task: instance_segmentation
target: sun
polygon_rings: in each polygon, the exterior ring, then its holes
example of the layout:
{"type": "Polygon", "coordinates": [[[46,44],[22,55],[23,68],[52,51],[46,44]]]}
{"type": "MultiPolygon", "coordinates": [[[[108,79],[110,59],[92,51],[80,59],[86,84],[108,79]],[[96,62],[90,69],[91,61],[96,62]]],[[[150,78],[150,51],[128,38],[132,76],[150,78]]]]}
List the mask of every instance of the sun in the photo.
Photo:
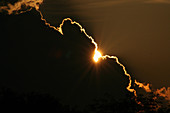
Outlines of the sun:
{"type": "Polygon", "coordinates": [[[94,55],[93,60],[96,62],[98,62],[99,58],[103,57],[102,56],[101,52],[97,50],[96,49],[94,55]]]}

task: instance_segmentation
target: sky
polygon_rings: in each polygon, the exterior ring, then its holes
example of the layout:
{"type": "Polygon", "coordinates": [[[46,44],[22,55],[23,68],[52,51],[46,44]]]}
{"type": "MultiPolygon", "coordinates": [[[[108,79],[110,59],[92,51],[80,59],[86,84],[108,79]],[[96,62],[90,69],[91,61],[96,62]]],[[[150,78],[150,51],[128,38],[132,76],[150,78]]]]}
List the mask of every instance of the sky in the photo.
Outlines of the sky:
{"type": "MultiPolygon", "coordinates": [[[[80,30],[78,26],[69,24],[71,22],[66,22],[63,27],[64,36],[45,25],[44,21],[42,21],[39,13],[34,9],[30,11],[20,14],[4,15],[3,12],[0,16],[1,34],[3,34],[1,48],[1,60],[3,67],[1,70],[2,75],[0,78],[1,82],[1,86],[9,87],[20,92],[34,91],[51,93],[59,98],[65,103],[73,104],[77,105],[83,102],[88,103],[95,98],[99,98],[108,93],[112,94],[117,98],[124,97],[127,93],[126,87],[128,83],[128,78],[124,76],[122,68],[112,60],[108,59],[95,64],[92,58],[94,49],[94,45],[90,41],[80,30]]],[[[93,37],[98,44],[100,50],[103,54],[116,55],[124,65],[133,78],[145,83],[151,83],[153,88],[169,87],[170,85],[169,81],[170,77],[169,66],[170,61],[169,59],[170,55],[169,50],[170,36],[169,31],[170,33],[170,1],[168,0],[86,0],[68,0],[57,1],[51,0],[45,0],[38,8],[36,4],[30,4],[41,11],[44,17],[51,25],[58,26],[64,18],[68,17],[78,22],[85,28],[87,33],[93,37]]]]}
{"type": "Polygon", "coordinates": [[[88,33],[94,37],[103,53],[119,56],[127,66],[132,73],[132,75],[139,79],[143,82],[148,82],[154,85],[152,86],[158,88],[164,86],[170,86],[169,79],[170,72],[169,71],[169,65],[170,61],[169,59],[170,55],[169,51],[170,45],[169,46],[170,41],[169,37],[170,27],[170,1],[168,0],[120,0],[86,0],[82,1],[74,0],[67,1],[67,0],[60,1],[46,0],[40,7],[40,9],[44,15],[47,20],[54,25],[58,26],[62,19],[66,17],[72,17],[72,19],[77,21],[81,23],[86,29],[88,33]]]}

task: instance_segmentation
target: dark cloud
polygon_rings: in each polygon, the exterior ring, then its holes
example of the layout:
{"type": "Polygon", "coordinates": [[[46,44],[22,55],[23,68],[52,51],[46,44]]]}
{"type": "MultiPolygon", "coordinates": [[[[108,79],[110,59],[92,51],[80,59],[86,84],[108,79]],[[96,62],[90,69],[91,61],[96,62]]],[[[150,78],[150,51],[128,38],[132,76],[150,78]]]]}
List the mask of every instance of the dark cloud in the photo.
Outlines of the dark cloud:
{"type": "Polygon", "coordinates": [[[107,93],[112,94],[116,97],[120,98],[124,97],[127,92],[126,87],[128,84],[128,78],[125,76],[123,76],[123,72],[119,66],[115,63],[112,64],[113,60],[103,61],[96,65],[92,59],[94,52],[94,46],[88,38],[80,31],[78,26],[72,25],[69,21],[64,24],[63,28],[64,36],[62,36],[59,32],[49,28],[45,26],[44,21],[41,21],[39,13],[37,11],[31,10],[33,11],[18,15],[1,15],[1,31],[6,37],[2,38],[1,51],[1,66],[2,66],[0,79],[3,86],[9,87],[17,91],[22,92],[28,92],[32,91],[47,92],[60,98],[63,103],[74,105],[85,105],[91,102],[96,98],[100,98],[107,93]]]}

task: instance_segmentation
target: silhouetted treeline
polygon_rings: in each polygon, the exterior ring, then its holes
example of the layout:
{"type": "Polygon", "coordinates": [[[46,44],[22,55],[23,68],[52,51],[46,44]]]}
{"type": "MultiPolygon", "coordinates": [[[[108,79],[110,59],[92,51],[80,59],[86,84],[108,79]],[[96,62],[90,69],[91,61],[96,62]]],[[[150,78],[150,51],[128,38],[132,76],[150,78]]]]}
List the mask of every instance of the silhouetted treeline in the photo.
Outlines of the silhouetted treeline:
{"type": "Polygon", "coordinates": [[[163,98],[159,97],[159,96],[152,93],[149,93],[147,96],[143,95],[139,95],[137,98],[132,95],[134,94],[128,94],[126,98],[121,100],[117,100],[112,97],[111,95],[105,96],[107,97],[101,100],[96,100],[96,102],[92,105],[90,107],[90,111],[93,111],[95,113],[169,113],[170,111],[170,106],[168,102],[168,101],[163,98]],[[156,98],[162,98],[160,99],[154,99],[156,98]]]}
{"type": "Polygon", "coordinates": [[[34,112],[46,112],[53,113],[51,112],[60,113],[78,113],[75,111],[70,109],[69,106],[65,106],[59,103],[59,101],[53,97],[47,94],[32,93],[24,94],[20,94],[14,93],[12,90],[4,88],[0,90],[0,112],[2,113],[2,111],[5,112],[20,112],[24,113],[29,112],[29,113],[34,112]]]}
{"type": "Polygon", "coordinates": [[[24,112],[22,113],[29,112],[42,112],[69,113],[138,113],[136,112],[143,113],[169,113],[170,111],[170,106],[165,107],[161,106],[157,106],[160,101],[159,102],[152,98],[156,96],[152,93],[150,93],[148,97],[144,97],[143,95],[140,95],[137,100],[141,102],[143,103],[141,104],[137,104],[136,99],[132,94],[128,94],[126,99],[118,100],[114,99],[111,95],[107,94],[104,98],[99,100],[95,100],[94,103],[88,106],[83,110],[79,111],[75,108],[71,108],[70,106],[61,104],[58,99],[57,99],[53,97],[48,94],[32,93],[19,94],[9,89],[5,88],[1,88],[0,93],[0,112],[24,112]]]}

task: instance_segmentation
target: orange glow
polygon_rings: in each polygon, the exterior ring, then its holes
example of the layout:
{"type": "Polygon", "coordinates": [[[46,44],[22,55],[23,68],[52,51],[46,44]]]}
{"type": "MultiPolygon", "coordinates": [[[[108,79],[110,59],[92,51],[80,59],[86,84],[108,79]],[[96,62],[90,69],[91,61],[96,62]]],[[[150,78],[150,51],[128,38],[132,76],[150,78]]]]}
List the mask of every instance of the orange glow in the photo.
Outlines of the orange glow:
{"type": "Polygon", "coordinates": [[[97,50],[96,50],[93,58],[95,62],[98,62],[99,58],[103,57],[102,56],[102,54],[97,50]]]}
{"type": "Polygon", "coordinates": [[[167,99],[167,101],[168,99],[170,103],[170,87],[167,88],[167,89],[164,87],[160,89],[157,89],[155,93],[158,94],[163,97],[167,99]]]}
{"type": "Polygon", "coordinates": [[[137,82],[135,79],[135,84],[139,86],[141,88],[142,88],[147,92],[151,92],[151,90],[149,86],[149,84],[145,85],[143,83],[137,82]]]}

